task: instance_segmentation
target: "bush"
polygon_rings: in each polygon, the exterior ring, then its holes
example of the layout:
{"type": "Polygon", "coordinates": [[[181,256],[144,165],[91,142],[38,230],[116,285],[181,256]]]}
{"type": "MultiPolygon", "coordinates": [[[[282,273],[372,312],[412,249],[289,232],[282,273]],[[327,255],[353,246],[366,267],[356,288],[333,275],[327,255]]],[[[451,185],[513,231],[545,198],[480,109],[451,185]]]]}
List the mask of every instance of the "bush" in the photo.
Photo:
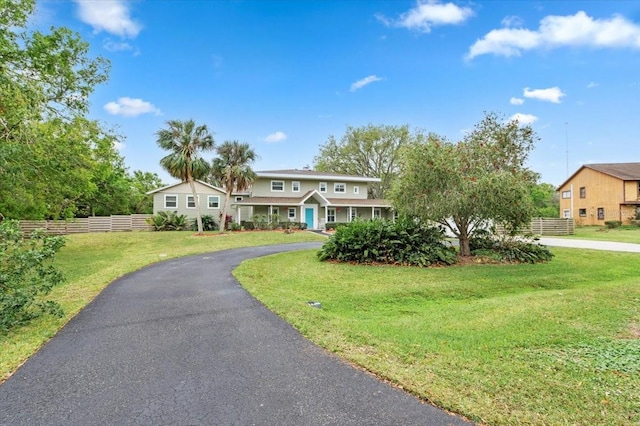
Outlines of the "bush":
{"type": "Polygon", "coordinates": [[[523,237],[498,237],[493,235],[487,231],[481,230],[476,232],[474,236],[470,238],[470,247],[472,255],[477,256],[486,256],[495,260],[505,262],[536,263],[548,261],[552,259],[553,255],[546,246],[537,243],[535,239],[523,237]]]}
{"type": "Polygon", "coordinates": [[[17,221],[5,220],[0,223],[0,332],[5,332],[17,325],[24,324],[35,318],[48,314],[60,317],[64,314],[59,305],[51,300],[42,300],[42,296],[47,295],[54,286],[61,284],[64,280],[63,275],[51,264],[55,254],[64,244],[65,238],[60,236],[48,236],[41,230],[33,231],[26,240],[17,221]]]}
{"type": "Polygon", "coordinates": [[[155,231],[165,231],[186,230],[188,227],[188,221],[186,215],[178,215],[177,212],[165,211],[159,211],[157,214],[147,219],[147,223],[153,226],[155,231]]]}
{"type": "Polygon", "coordinates": [[[336,231],[323,246],[318,254],[319,260],[336,260],[346,262],[399,264],[404,265],[427,266],[435,264],[452,264],[457,261],[456,250],[446,244],[443,230],[410,220],[404,220],[395,222],[384,220],[362,221],[356,220],[347,224],[337,227],[336,231]]]}
{"type": "MultiPolygon", "coordinates": [[[[210,215],[202,215],[201,218],[202,219],[203,231],[214,231],[219,229],[218,224],[215,220],[214,216],[210,215]]],[[[197,219],[193,219],[192,221],[191,228],[192,230],[197,231],[197,219]]]]}
{"type": "Polygon", "coordinates": [[[635,226],[640,227],[640,220],[631,220],[630,223],[631,225],[635,226]]]}
{"type": "Polygon", "coordinates": [[[605,225],[608,229],[612,229],[620,227],[622,224],[622,222],[618,220],[613,220],[609,221],[605,221],[604,223],[605,225]]]}
{"type": "Polygon", "coordinates": [[[339,227],[346,225],[347,225],[347,223],[331,222],[327,222],[325,225],[325,230],[335,230],[339,227]]]}

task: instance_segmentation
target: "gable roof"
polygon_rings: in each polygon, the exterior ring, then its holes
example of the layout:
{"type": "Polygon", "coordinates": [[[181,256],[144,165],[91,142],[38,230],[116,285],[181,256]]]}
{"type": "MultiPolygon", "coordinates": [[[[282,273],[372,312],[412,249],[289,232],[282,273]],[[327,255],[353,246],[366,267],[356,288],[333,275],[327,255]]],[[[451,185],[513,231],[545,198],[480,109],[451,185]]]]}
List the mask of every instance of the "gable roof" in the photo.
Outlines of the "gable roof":
{"type": "Polygon", "coordinates": [[[576,176],[581,171],[586,168],[594,170],[625,181],[632,180],[640,180],[640,165],[639,161],[634,163],[604,163],[586,164],[582,166],[560,185],[558,186],[558,190],[564,186],[576,176]]]}
{"type": "MultiPolygon", "coordinates": [[[[179,186],[185,184],[187,184],[187,182],[178,182],[173,184],[172,184],[147,192],[146,195],[149,195],[179,186]]],[[[225,190],[216,186],[207,183],[203,181],[198,180],[194,181],[209,188],[222,193],[224,194],[225,190]]]]}
{"type": "Polygon", "coordinates": [[[283,179],[289,178],[289,179],[312,180],[340,180],[352,182],[381,182],[380,178],[350,175],[327,172],[322,172],[311,170],[286,169],[282,170],[255,171],[257,177],[283,179]]]}

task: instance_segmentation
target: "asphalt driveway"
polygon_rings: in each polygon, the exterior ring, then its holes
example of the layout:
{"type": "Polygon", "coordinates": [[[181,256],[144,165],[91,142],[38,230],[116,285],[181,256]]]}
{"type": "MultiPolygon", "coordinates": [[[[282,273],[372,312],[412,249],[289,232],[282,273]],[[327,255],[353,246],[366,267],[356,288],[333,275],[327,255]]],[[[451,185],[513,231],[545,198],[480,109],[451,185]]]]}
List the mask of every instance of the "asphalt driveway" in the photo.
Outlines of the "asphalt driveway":
{"type": "Polygon", "coordinates": [[[146,268],[115,281],[0,387],[0,425],[110,425],[133,424],[156,425],[457,425],[468,424],[458,417],[446,413],[351,366],[306,340],[290,326],[251,297],[230,274],[243,259],[294,250],[320,246],[316,243],[231,250],[167,261],[146,268]]]}

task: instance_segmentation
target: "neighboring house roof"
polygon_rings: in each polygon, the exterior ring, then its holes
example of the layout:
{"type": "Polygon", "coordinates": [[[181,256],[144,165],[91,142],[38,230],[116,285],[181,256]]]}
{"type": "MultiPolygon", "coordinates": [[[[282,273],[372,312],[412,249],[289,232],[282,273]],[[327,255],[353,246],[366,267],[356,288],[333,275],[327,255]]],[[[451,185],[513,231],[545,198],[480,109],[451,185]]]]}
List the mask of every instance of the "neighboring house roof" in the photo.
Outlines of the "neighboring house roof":
{"type": "Polygon", "coordinates": [[[606,163],[586,164],[582,166],[557,188],[560,189],[575,177],[579,172],[585,168],[587,168],[612,176],[625,181],[632,180],[640,180],[640,163],[636,162],[637,163],[606,163]]]}
{"type": "Polygon", "coordinates": [[[353,182],[381,182],[380,178],[349,175],[327,172],[321,172],[310,170],[287,169],[283,170],[256,171],[256,176],[260,178],[290,179],[313,180],[334,180],[338,179],[353,182]]]}
{"type": "MultiPolygon", "coordinates": [[[[187,183],[188,182],[179,182],[172,184],[153,190],[146,193],[148,195],[167,190],[187,183]]],[[[198,183],[216,191],[220,192],[224,194],[225,190],[222,188],[215,186],[203,181],[196,180],[198,183]]],[[[234,191],[233,195],[245,195],[249,193],[235,193],[234,191]]]]}

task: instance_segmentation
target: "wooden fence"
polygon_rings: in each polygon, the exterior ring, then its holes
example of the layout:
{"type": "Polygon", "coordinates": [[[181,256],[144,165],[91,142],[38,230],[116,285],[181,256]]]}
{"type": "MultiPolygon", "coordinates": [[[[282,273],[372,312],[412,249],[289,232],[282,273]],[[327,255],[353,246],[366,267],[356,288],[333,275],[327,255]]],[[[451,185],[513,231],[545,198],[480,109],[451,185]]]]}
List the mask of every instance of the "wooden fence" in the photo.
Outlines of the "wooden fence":
{"type": "Polygon", "coordinates": [[[40,221],[20,220],[20,226],[24,233],[28,233],[36,229],[44,229],[48,234],[63,235],[77,233],[110,232],[139,231],[146,231],[154,229],[145,220],[152,216],[148,214],[136,214],[134,215],[116,215],[101,217],[94,217],[65,220],[44,220],[40,221]]]}
{"type": "MultiPolygon", "coordinates": [[[[536,235],[547,236],[570,235],[574,234],[574,228],[575,226],[573,218],[560,218],[556,219],[548,218],[533,218],[529,226],[521,229],[521,233],[531,233],[536,235]]],[[[499,233],[504,233],[504,229],[499,225],[497,229],[499,233]]]]}

